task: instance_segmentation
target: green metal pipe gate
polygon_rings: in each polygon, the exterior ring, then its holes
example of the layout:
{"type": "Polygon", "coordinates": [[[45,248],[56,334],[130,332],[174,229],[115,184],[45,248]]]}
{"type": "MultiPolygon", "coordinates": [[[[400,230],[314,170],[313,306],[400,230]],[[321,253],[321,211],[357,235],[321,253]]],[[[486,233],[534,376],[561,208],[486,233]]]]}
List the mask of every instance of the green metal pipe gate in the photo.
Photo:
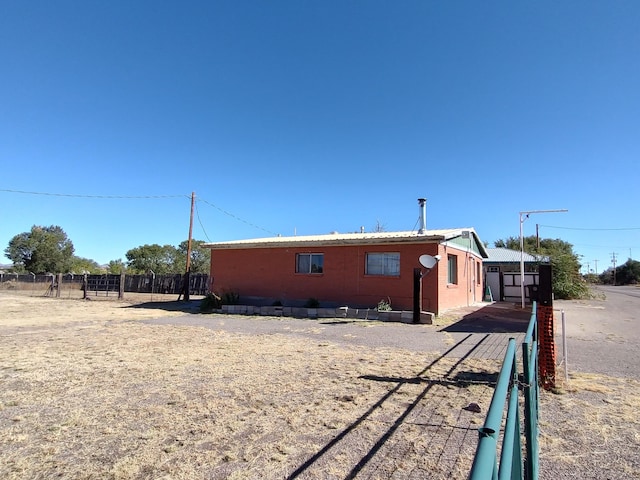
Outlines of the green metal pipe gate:
{"type": "Polygon", "coordinates": [[[522,376],[519,372],[516,351],[516,343],[513,338],[509,340],[508,346],[484,425],[479,430],[479,440],[469,479],[474,480],[493,480],[518,479],[537,480],[539,468],[538,423],[539,388],[538,372],[537,305],[534,301],[531,316],[522,346],[522,376]],[[524,399],[524,421],[522,426],[524,431],[525,451],[523,456],[520,414],[520,388],[524,399]],[[506,406],[506,420],[502,426],[506,406]],[[504,432],[500,443],[500,431],[504,432]]]}

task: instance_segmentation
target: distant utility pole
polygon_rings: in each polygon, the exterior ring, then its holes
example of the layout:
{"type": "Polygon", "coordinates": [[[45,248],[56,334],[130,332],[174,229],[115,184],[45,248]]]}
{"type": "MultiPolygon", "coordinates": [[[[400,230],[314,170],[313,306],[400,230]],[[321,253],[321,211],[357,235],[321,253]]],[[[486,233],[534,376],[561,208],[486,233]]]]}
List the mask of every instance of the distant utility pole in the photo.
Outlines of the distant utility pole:
{"type": "Polygon", "coordinates": [[[615,287],[616,283],[616,257],[617,253],[616,252],[612,252],[612,256],[613,272],[613,284],[615,287]]]}
{"type": "Polygon", "coordinates": [[[598,275],[598,260],[596,259],[594,260],[595,264],[595,274],[598,275]]]}

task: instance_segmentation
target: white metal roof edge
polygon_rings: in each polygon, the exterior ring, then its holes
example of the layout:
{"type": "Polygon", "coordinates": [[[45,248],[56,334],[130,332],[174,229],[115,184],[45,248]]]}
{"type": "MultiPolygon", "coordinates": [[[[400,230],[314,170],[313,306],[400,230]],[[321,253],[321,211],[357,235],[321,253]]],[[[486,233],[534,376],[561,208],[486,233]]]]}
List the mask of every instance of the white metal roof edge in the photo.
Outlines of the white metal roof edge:
{"type": "Polygon", "coordinates": [[[290,246],[332,246],[366,244],[383,244],[406,243],[438,243],[461,235],[463,230],[472,231],[477,238],[474,228],[460,228],[454,229],[428,230],[421,235],[417,231],[352,233],[341,233],[317,235],[260,238],[208,243],[201,245],[205,248],[214,249],[270,248],[290,246]]]}
{"type": "MultiPolygon", "coordinates": [[[[496,247],[494,248],[486,248],[490,258],[485,259],[485,263],[512,263],[520,261],[521,251],[509,249],[502,247],[496,247]]],[[[544,255],[532,255],[524,251],[522,257],[526,263],[534,263],[541,262],[545,263],[549,262],[549,257],[544,255]]]]}

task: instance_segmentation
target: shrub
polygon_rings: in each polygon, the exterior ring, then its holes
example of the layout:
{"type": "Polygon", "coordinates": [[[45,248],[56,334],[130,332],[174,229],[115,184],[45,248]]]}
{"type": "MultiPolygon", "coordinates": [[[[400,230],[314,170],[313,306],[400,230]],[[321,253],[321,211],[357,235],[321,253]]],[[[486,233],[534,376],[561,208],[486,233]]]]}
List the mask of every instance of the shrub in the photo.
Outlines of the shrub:
{"type": "Polygon", "coordinates": [[[377,311],[391,311],[392,309],[390,297],[387,297],[387,300],[381,299],[376,308],[377,311]]]}
{"type": "Polygon", "coordinates": [[[309,298],[306,302],[304,306],[306,308],[318,308],[320,305],[320,303],[318,299],[314,298],[309,298]]]}
{"type": "Polygon", "coordinates": [[[201,301],[200,306],[200,312],[210,312],[217,309],[220,309],[222,304],[221,298],[213,292],[209,292],[201,301]]]}
{"type": "Polygon", "coordinates": [[[236,305],[240,303],[240,297],[239,293],[232,291],[227,291],[222,294],[221,301],[223,305],[236,305]]]}

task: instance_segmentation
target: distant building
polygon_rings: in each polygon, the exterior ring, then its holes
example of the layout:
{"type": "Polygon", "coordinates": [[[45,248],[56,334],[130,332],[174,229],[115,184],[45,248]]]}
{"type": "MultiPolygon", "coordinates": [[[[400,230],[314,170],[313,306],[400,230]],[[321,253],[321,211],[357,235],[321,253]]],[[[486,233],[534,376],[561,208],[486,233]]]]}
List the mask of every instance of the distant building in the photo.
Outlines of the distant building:
{"type": "MultiPolygon", "coordinates": [[[[487,287],[493,300],[500,301],[521,302],[521,278],[520,274],[521,262],[521,251],[504,248],[487,248],[486,251],[488,255],[483,264],[487,287]]],[[[524,268],[525,301],[530,301],[530,290],[539,284],[538,267],[540,263],[549,263],[549,258],[545,256],[536,256],[523,252],[524,268]]]]}

